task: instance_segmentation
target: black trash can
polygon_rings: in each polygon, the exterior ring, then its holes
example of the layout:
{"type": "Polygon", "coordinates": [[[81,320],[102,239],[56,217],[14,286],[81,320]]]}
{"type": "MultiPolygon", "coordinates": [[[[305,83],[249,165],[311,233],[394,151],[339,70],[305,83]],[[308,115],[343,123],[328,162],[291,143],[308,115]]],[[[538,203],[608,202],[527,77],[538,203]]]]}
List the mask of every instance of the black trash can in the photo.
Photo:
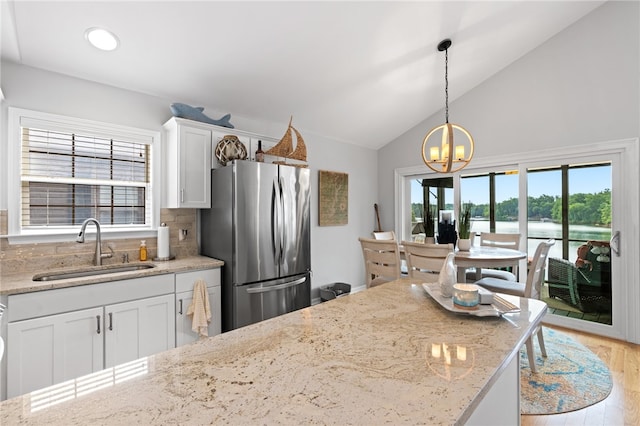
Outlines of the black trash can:
{"type": "Polygon", "coordinates": [[[323,302],[345,296],[349,294],[351,289],[351,285],[349,284],[337,282],[330,285],[320,287],[320,291],[321,301],[323,302]]]}

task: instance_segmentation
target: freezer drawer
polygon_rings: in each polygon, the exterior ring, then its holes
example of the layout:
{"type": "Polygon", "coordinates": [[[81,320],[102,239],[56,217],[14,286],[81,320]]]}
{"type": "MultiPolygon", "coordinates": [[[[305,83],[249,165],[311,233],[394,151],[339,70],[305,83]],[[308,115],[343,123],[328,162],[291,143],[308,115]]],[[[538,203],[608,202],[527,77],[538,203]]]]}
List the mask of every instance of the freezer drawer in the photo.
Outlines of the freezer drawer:
{"type": "Polygon", "coordinates": [[[310,306],[311,302],[311,290],[310,275],[306,274],[273,281],[234,287],[235,307],[233,329],[237,328],[310,306]]]}

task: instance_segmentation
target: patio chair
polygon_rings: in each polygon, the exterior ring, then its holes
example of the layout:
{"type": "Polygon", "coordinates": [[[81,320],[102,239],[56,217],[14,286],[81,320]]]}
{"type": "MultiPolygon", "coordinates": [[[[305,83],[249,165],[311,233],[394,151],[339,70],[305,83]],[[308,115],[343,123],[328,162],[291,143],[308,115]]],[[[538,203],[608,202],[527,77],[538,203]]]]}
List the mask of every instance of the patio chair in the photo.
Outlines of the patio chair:
{"type": "Polygon", "coordinates": [[[578,269],[578,285],[584,287],[583,293],[592,293],[596,292],[610,298],[611,294],[611,272],[610,243],[607,241],[597,241],[591,240],[580,246],[577,251],[578,257],[575,264],[578,269]]]}
{"type": "Polygon", "coordinates": [[[594,282],[579,268],[573,263],[567,260],[559,258],[549,258],[549,269],[547,283],[549,290],[549,296],[553,298],[559,299],[585,313],[603,312],[607,312],[611,310],[611,297],[610,288],[600,282],[594,282]]]}
{"type": "Polygon", "coordinates": [[[547,283],[550,297],[559,299],[570,305],[575,307],[584,312],[578,291],[578,284],[577,279],[578,269],[573,263],[567,260],[559,258],[549,258],[548,275],[547,283]]]}

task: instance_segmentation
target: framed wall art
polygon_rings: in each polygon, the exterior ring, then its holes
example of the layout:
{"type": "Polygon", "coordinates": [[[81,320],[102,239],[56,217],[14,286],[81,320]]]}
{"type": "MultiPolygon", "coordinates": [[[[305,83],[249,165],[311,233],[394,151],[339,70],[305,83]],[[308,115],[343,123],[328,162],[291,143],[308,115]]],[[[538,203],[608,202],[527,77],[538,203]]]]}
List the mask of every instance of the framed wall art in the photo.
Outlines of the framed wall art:
{"type": "Polygon", "coordinates": [[[318,204],[319,208],[319,226],[327,226],[346,225],[348,222],[348,173],[319,170],[319,200],[318,204]]]}

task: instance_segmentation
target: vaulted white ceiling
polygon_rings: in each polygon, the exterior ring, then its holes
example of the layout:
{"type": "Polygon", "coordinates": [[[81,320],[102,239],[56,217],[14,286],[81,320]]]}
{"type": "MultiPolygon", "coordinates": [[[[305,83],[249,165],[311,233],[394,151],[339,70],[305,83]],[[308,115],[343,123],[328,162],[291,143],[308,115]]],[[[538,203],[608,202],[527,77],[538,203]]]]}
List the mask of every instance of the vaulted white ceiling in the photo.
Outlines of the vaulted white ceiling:
{"type": "Polygon", "coordinates": [[[442,39],[449,38],[454,42],[449,51],[449,101],[465,93],[602,4],[604,1],[421,1],[288,2],[154,1],[2,1],[2,59],[194,105],[210,106],[205,112],[214,119],[221,112],[250,119],[286,123],[292,113],[297,129],[324,135],[340,141],[376,148],[382,146],[444,107],[444,54],[435,48],[442,39]],[[100,52],[84,40],[85,29],[98,26],[106,28],[117,34],[121,46],[114,52],[100,52]]]}

